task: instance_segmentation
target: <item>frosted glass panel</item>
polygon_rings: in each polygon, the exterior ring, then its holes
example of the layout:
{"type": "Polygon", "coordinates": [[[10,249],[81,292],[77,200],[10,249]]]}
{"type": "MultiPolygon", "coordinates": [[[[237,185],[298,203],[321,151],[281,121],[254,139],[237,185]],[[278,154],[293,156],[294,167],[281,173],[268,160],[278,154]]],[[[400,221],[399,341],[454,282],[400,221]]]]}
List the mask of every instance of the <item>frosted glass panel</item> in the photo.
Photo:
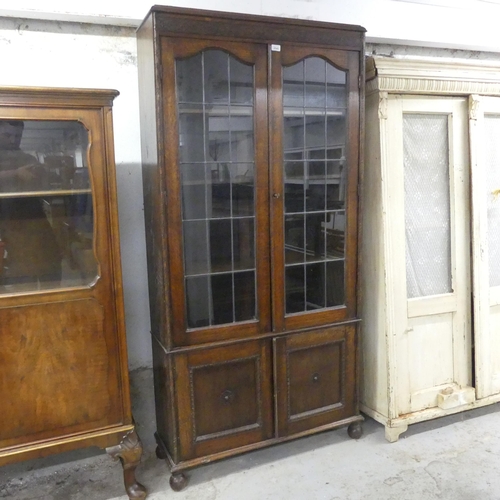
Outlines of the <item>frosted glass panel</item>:
{"type": "Polygon", "coordinates": [[[448,129],[448,116],[443,115],[404,114],[403,121],[404,171],[405,203],[406,250],[407,292],[409,298],[439,294],[451,292],[450,219],[448,129]]]}
{"type": "Polygon", "coordinates": [[[489,267],[489,282],[490,286],[500,286],[500,175],[500,116],[485,116],[485,143],[486,149],[485,153],[486,171],[486,188],[488,231],[489,267]]]}

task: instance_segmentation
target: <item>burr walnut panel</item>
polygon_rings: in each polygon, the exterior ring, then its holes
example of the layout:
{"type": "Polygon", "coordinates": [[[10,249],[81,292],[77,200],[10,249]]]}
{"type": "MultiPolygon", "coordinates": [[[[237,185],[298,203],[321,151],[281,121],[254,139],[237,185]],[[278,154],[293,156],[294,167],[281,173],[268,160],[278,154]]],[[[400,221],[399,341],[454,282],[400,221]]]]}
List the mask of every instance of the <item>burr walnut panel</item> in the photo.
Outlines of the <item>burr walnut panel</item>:
{"type": "Polygon", "coordinates": [[[88,424],[105,423],[112,408],[119,405],[119,398],[110,389],[110,376],[117,367],[110,366],[109,352],[103,329],[103,309],[96,300],[90,299],[67,302],[31,305],[0,310],[0,335],[2,346],[0,353],[0,393],[5,396],[3,413],[5,418],[0,430],[0,440],[15,439],[26,443],[41,433],[51,432],[58,428],[65,428],[72,431],[81,430],[88,424]],[[81,394],[75,405],[75,394],[81,394]],[[55,405],[58,409],[57,413],[53,411],[55,405]]]}

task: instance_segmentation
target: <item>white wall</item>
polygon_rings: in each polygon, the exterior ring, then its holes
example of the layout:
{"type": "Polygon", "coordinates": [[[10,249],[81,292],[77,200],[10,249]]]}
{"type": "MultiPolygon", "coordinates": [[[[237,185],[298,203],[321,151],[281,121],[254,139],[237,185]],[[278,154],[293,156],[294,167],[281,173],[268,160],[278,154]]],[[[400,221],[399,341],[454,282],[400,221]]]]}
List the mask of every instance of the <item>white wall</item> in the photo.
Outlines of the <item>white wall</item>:
{"type": "Polygon", "coordinates": [[[128,2],[121,0],[88,0],[84,2],[69,2],[65,0],[18,0],[0,5],[0,15],[35,16],[56,19],[64,19],[137,25],[154,3],[168,5],[257,14],[304,18],[362,25],[366,28],[369,42],[384,41],[455,48],[496,51],[500,49],[500,38],[497,34],[500,11],[500,0],[252,0],[173,0],[167,2],[148,0],[136,0],[128,2]]]}
{"type": "MultiPolygon", "coordinates": [[[[117,166],[118,194],[126,316],[130,368],[151,366],[151,349],[143,214],[135,30],[129,27],[137,25],[154,2],[147,0],[128,2],[109,0],[88,0],[84,2],[68,2],[64,0],[15,0],[15,10],[0,5],[0,53],[2,58],[1,85],[109,88],[120,90],[120,95],[115,101],[114,112],[115,151],[117,166]],[[96,24],[80,24],[89,20],[96,24]]],[[[368,41],[405,40],[418,45],[457,47],[500,51],[500,37],[496,36],[496,25],[500,12],[500,0],[412,0],[340,0],[192,0],[170,1],[172,5],[258,14],[306,18],[363,25],[368,28],[368,41]]],[[[467,52],[462,57],[499,58],[498,54],[478,54],[467,52]]],[[[384,52],[392,52],[392,45],[379,45],[384,52]]],[[[412,49],[396,48],[397,53],[408,54],[412,49]]],[[[429,54],[436,56],[443,55],[433,49],[429,54]]],[[[446,51],[445,55],[454,56],[453,51],[446,51]]],[[[418,54],[422,55],[422,49],[416,49],[418,54]]]]}

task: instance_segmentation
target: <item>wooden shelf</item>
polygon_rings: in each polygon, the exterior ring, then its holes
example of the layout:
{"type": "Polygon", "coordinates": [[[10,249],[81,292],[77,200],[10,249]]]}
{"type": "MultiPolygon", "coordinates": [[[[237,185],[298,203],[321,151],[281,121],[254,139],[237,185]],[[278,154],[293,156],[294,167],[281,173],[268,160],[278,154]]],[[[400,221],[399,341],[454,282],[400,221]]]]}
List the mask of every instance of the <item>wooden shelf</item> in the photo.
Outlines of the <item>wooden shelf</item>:
{"type": "Polygon", "coordinates": [[[50,190],[30,191],[16,192],[12,192],[0,193],[0,198],[22,198],[35,197],[58,196],[65,196],[85,194],[91,194],[92,191],[89,187],[84,189],[70,189],[50,190]]]}

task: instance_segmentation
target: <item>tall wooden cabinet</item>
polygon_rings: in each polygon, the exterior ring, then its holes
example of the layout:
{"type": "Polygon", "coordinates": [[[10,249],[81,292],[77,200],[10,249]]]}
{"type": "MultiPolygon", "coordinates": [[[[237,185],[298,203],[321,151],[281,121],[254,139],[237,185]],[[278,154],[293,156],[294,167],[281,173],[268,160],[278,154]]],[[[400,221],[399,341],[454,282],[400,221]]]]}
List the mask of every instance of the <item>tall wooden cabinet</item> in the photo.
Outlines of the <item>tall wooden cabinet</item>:
{"type": "Polygon", "coordinates": [[[385,425],[387,440],[394,441],[412,423],[447,415],[500,401],[500,346],[497,333],[499,327],[500,253],[498,224],[500,211],[500,157],[498,147],[500,115],[500,66],[483,62],[424,60],[375,57],[368,60],[366,98],[366,165],[362,192],[364,211],[362,258],[362,366],[364,371],[361,394],[362,410],[385,425]]]}
{"type": "Polygon", "coordinates": [[[145,498],[145,489],[135,481],[135,470],[143,452],[131,416],[120,262],[111,108],[116,91],[94,90],[27,88],[0,88],[0,399],[3,405],[0,429],[0,465],[88,446],[107,447],[108,454],[122,461],[128,498],[145,498]]]}
{"type": "Polygon", "coordinates": [[[170,460],[173,488],[182,488],[186,481],[181,471],[202,463],[318,431],[349,424],[353,437],[361,434],[357,397],[357,197],[361,117],[364,29],[352,26],[162,7],[153,7],[138,32],[143,171],[156,394],[158,454],[170,460]]]}

